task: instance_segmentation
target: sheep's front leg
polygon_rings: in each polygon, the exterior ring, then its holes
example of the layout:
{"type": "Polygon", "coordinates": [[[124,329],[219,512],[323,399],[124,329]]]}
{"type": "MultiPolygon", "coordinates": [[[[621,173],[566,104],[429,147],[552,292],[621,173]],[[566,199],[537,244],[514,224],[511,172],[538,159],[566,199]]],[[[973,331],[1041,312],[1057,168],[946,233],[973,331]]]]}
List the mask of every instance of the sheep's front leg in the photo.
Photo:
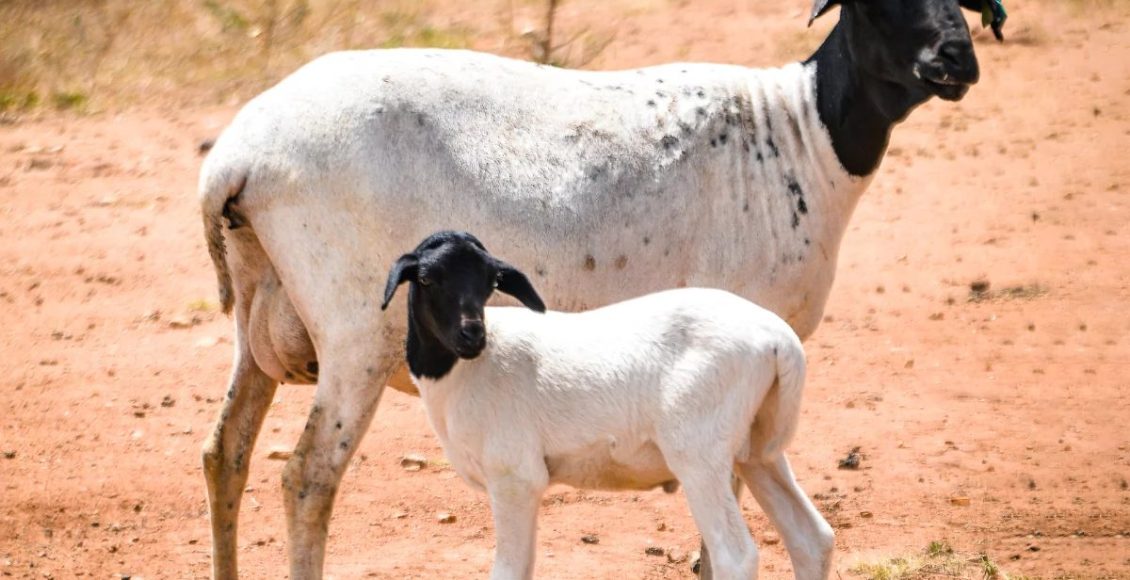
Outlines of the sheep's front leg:
{"type": "Polygon", "coordinates": [[[491,580],[525,580],[533,577],[536,548],[536,520],[541,497],[548,484],[548,474],[543,464],[537,465],[530,464],[528,468],[512,468],[505,465],[488,471],[487,490],[489,494],[496,535],[496,547],[491,580]]]}
{"type": "Polygon", "coordinates": [[[330,353],[347,354],[344,359],[327,357],[321,366],[318,386],[305,429],[283,473],[283,490],[289,536],[290,576],[291,580],[311,580],[321,578],[329,523],[337,489],[350,459],[357,448],[372,419],[385,383],[393,367],[391,362],[379,362],[379,357],[344,349],[328,349],[330,353]]]}
{"type": "Polygon", "coordinates": [[[248,476],[253,447],[278,384],[262,372],[255,363],[246,342],[245,335],[239,333],[235,361],[226,396],[214,430],[204,445],[203,458],[212,533],[212,554],[213,578],[217,580],[233,580],[238,577],[237,556],[237,525],[241,500],[248,476]]]}

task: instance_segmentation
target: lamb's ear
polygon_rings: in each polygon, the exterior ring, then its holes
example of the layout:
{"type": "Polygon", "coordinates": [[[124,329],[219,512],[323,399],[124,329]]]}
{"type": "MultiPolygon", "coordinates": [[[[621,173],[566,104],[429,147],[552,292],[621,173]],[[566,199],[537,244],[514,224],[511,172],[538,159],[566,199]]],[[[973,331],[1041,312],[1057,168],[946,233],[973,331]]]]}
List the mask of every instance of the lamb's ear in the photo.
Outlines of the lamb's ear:
{"type": "Polygon", "coordinates": [[[813,7],[808,25],[811,26],[815,19],[823,15],[834,5],[840,4],[842,0],[814,0],[813,7]]]}
{"type": "Polygon", "coordinates": [[[384,297],[381,306],[381,310],[385,310],[389,304],[396,290],[399,285],[416,277],[418,270],[418,258],[415,254],[409,253],[401,256],[394,264],[391,269],[385,286],[384,297]]]}
{"type": "Polygon", "coordinates": [[[529,309],[539,312],[545,312],[546,306],[526,276],[522,272],[500,260],[496,260],[499,271],[497,282],[497,290],[513,296],[529,309]]]}

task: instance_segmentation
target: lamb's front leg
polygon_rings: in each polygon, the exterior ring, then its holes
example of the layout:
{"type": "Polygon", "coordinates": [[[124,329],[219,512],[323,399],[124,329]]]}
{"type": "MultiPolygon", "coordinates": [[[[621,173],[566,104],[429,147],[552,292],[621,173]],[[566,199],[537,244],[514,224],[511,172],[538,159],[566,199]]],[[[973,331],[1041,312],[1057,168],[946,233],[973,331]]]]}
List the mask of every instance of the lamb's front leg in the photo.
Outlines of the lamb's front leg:
{"type": "Polygon", "coordinates": [[[514,465],[512,455],[508,461],[493,462],[485,465],[488,492],[495,526],[496,544],[495,557],[491,576],[491,580],[526,580],[533,577],[536,547],[537,513],[542,495],[548,484],[548,472],[541,461],[531,461],[522,466],[514,465]]]}

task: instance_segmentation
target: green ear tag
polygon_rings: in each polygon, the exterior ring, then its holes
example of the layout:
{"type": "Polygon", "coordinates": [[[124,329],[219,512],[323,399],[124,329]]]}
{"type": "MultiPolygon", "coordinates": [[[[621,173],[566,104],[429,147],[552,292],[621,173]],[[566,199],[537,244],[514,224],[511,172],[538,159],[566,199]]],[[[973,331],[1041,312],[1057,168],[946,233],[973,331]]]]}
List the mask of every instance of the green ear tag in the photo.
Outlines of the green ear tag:
{"type": "Polygon", "coordinates": [[[982,8],[981,12],[982,18],[982,27],[991,26],[994,35],[998,41],[1003,41],[1002,28],[1008,16],[1001,0],[982,0],[982,8]]]}

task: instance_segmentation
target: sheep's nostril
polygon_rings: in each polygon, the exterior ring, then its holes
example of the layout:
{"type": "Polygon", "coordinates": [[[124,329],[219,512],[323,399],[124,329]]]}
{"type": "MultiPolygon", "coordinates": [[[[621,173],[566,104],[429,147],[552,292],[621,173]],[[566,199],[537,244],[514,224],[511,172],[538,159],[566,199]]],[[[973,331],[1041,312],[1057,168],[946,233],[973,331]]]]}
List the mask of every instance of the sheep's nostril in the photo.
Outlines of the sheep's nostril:
{"type": "Polygon", "coordinates": [[[468,321],[463,324],[460,331],[461,338],[469,342],[476,343],[482,340],[485,333],[483,323],[480,321],[468,321]]]}
{"type": "Polygon", "coordinates": [[[947,68],[945,72],[956,80],[969,84],[976,83],[979,79],[979,66],[971,42],[950,40],[942,43],[938,48],[937,57],[947,68]]]}

